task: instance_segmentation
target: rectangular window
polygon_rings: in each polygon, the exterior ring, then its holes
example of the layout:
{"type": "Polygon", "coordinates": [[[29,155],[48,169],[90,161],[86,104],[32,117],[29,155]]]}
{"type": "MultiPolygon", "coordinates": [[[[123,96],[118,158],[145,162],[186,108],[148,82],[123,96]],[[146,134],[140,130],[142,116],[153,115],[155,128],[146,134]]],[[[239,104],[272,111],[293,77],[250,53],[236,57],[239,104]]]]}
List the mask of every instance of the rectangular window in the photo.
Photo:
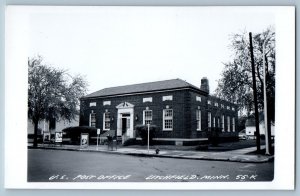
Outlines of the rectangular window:
{"type": "Polygon", "coordinates": [[[207,102],[210,106],[211,102],[209,99],[207,102]]]}
{"type": "Polygon", "coordinates": [[[208,112],[208,126],[210,129],[211,125],[211,112],[208,112]]]}
{"type": "Polygon", "coordinates": [[[143,103],[146,102],[152,102],[152,97],[146,97],[148,98],[143,98],[143,103]]]}
{"type": "Polygon", "coordinates": [[[196,115],[197,127],[197,131],[200,131],[201,129],[201,110],[196,110],[196,115]]]}
{"type": "Polygon", "coordinates": [[[111,101],[103,101],[103,106],[107,105],[111,105],[111,101]]]}
{"type": "Polygon", "coordinates": [[[222,116],[222,132],[224,132],[225,124],[225,119],[223,118],[225,118],[223,114],[222,116]]]}
{"type": "Polygon", "coordinates": [[[143,113],[143,123],[144,125],[151,124],[152,124],[152,110],[144,110],[143,113]]]}
{"type": "Polygon", "coordinates": [[[196,96],[196,101],[202,102],[201,101],[201,97],[200,96],[196,96]]]}
{"type": "Polygon", "coordinates": [[[215,116],[213,119],[213,127],[216,127],[215,116]]]}
{"type": "Polygon", "coordinates": [[[110,130],[110,113],[109,112],[105,112],[103,115],[103,130],[110,130]]]}
{"type": "Polygon", "coordinates": [[[96,102],[90,102],[90,107],[95,106],[96,106],[96,102]]]}
{"type": "Polygon", "coordinates": [[[127,130],[130,129],[130,118],[127,118],[126,121],[126,126],[127,130]]]}
{"type": "Polygon", "coordinates": [[[169,100],[170,101],[174,100],[173,99],[173,96],[171,95],[167,96],[163,96],[162,100],[165,101],[169,100]]]}
{"type": "Polygon", "coordinates": [[[163,130],[172,130],[173,128],[173,110],[171,109],[164,109],[163,112],[163,130]]]}
{"type": "Polygon", "coordinates": [[[230,132],[230,117],[228,115],[227,120],[227,131],[230,132]]]}
{"type": "Polygon", "coordinates": [[[232,131],[235,132],[235,118],[233,116],[232,121],[232,131]]]}
{"type": "Polygon", "coordinates": [[[89,122],[90,126],[91,127],[96,127],[96,114],[95,113],[91,113],[90,116],[90,124],[89,122]]]}

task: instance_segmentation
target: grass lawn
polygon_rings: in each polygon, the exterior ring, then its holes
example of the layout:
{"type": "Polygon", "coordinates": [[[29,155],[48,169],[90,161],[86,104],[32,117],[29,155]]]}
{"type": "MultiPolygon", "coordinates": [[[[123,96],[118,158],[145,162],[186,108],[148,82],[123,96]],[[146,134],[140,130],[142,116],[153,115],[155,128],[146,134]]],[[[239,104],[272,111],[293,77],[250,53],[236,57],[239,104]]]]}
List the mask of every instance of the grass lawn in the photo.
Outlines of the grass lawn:
{"type": "MultiPolygon", "coordinates": [[[[240,141],[232,142],[221,143],[217,146],[208,145],[208,149],[203,150],[203,149],[200,151],[227,151],[245,148],[251,147],[255,147],[256,145],[256,140],[238,140],[240,141]]],[[[157,148],[161,150],[197,150],[198,145],[196,146],[185,146],[167,145],[152,145],[151,144],[150,149],[157,149],[157,148]]],[[[125,146],[129,148],[131,147],[134,148],[139,148],[143,149],[147,148],[147,145],[129,145],[131,146],[125,146]]],[[[261,140],[261,145],[263,145],[265,144],[264,140],[261,140]]]]}

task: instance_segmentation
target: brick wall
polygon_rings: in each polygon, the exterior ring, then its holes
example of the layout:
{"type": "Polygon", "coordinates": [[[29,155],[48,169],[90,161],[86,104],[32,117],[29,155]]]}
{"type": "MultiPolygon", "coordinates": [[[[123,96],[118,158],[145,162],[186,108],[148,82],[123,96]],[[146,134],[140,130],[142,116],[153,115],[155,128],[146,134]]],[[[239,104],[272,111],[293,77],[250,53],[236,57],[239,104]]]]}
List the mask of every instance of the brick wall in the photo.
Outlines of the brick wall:
{"type": "Polygon", "coordinates": [[[103,130],[103,113],[107,110],[111,115],[114,120],[111,123],[111,130],[117,130],[117,114],[118,110],[116,106],[124,102],[128,102],[134,105],[134,127],[139,124],[143,124],[143,111],[148,107],[152,112],[153,118],[152,120],[154,125],[158,128],[156,136],[158,138],[200,138],[207,137],[208,125],[208,112],[211,112],[212,116],[212,127],[213,125],[213,117],[216,117],[216,127],[217,125],[217,118],[220,118],[219,122],[221,127],[222,115],[225,115],[225,132],[220,133],[222,137],[232,137],[237,136],[237,129],[235,133],[232,132],[232,125],[230,125],[230,132],[227,132],[227,116],[230,116],[230,120],[232,121],[232,117],[235,117],[235,126],[237,127],[238,118],[237,113],[236,106],[226,101],[190,90],[176,90],[178,91],[153,93],[149,94],[124,96],[103,98],[90,98],[81,100],[80,122],[80,126],[89,126],[89,116],[92,110],[96,113],[96,127],[103,130]],[[173,109],[173,131],[163,131],[163,111],[167,106],[171,109],[173,109]],[[197,130],[196,110],[200,107],[201,113],[201,131],[197,130]],[[163,101],[161,97],[171,95],[173,95],[173,101],[163,101]],[[147,97],[152,97],[152,102],[147,102],[143,103],[143,98],[147,97]],[[112,105],[103,105],[103,101],[110,101],[112,105]],[[90,107],[90,102],[96,102],[96,106],[90,107]],[[211,105],[207,104],[208,100],[211,100],[211,105]],[[196,97],[201,97],[201,101],[197,100],[196,97]],[[218,106],[213,105],[217,102],[218,106]],[[224,108],[220,107],[223,103],[224,108]],[[227,106],[231,108],[227,110],[227,106]],[[234,107],[234,112],[232,109],[234,107]]]}
{"type": "Polygon", "coordinates": [[[185,111],[186,107],[186,103],[185,100],[188,99],[188,91],[184,90],[179,91],[167,92],[149,94],[143,95],[136,95],[117,97],[104,98],[90,99],[81,100],[80,125],[83,126],[89,126],[89,116],[92,110],[96,113],[96,127],[102,130],[103,128],[103,114],[106,110],[110,113],[114,120],[111,124],[111,129],[117,130],[117,114],[118,110],[116,106],[123,102],[128,102],[134,105],[134,126],[139,124],[143,124],[143,111],[147,107],[152,110],[153,118],[153,124],[157,126],[158,130],[157,137],[172,138],[178,138],[187,137],[184,133],[185,128],[189,127],[184,123],[184,119],[189,117],[188,112],[185,111]],[[173,109],[173,131],[163,131],[163,109],[166,109],[167,105],[171,109],[173,109]],[[173,101],[162,101],[162,96],[173,95],[173,101]],[[143,98],[147,97],[152,97],[152,102],[147,102],[143,103],[143,98]],[[111,101],[111,105],[107,105],[103,106],[103,101],[111,101]],[[96,106],[89,107],[90,102],[96,102],[96,106]],[[137,120],[135,119],[137,116],[137,120]]]}

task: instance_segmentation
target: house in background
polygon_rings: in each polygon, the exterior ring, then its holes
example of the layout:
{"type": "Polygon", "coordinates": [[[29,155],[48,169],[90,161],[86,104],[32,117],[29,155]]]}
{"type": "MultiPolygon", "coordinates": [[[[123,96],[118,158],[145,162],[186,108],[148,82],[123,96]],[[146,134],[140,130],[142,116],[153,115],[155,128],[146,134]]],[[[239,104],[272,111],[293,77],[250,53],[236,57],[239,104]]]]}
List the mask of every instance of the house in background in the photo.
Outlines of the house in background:
{"type": "MultiPolygon", "coordinates": [[[[44,120],[39,122],[38,127],[39,131],[38,134],[43,134],[43,132],[49,132],[53,135],[56,131],[59,132],[63,130],[65,128],[73,126],[78,126],[79,124],[79,116],[77,116],[74,121],[73,119],[71,122],[63,120],[58,121],[52,120],[53,121],[48,121],[44,120]]],[[[27,126],[27,130],[29,135],[34,134],[34,125],[28,118],[27,126]]]]}
{"type": "MultiPolygon", "coordinates": [[[[248,118],[245,123],[245,131],[246,135],[249,139],[253,139],[257,138],[255,136],[256,129],[255,120],[256,119],[252,116],[248,118]]],[[[259,127],[260,135],[265,135],[265,123],[263,114],[262,112],[259,116],[260,121],[259,122],[259,127]]],[[[271,122],[271,137],[274,137],[275,135],[275,126],[273,122],[271,122]]]]}
{"type": "Polygon", "coordinates": [[[209,95],[209,86],[207,78],[202,78],[200,88],[180,79],[176,79],[145,83],[107,88],[98,91],[85,96],[80,99],[80,114],[79,125],[100,128],[102,133],[110,130],[114,130],[118,137],[121,137],[123,142],[130,138],[136,138],[137,136],[135,129],[135,125],[148,124],[156,125],[157,129],[154,140],[157,144],[165,144],[188,145],[197,144],[206,140],[214,128],[219,128],[220,132],[219,136],[225,140],[236,138],[238,134],[236,130],[238,115],[236,105],[227,101],[209,95]]]}

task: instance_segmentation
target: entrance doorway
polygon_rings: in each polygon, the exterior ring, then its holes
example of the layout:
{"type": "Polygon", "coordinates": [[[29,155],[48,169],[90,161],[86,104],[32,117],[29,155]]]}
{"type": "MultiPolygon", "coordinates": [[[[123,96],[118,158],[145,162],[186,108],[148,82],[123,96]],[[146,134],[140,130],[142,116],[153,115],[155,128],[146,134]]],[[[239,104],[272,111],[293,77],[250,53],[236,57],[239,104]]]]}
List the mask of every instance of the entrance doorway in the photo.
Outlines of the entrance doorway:
{"type": "Polygon", "coordinates": [[[118,136],[122,136],[122,142],[126,141],[128,138],[132,138],[135,137],[134,130],[134,105],[128,102],[122,102],[116,107],[118,110],[118,115],[117,134],[118,136]]]}
{"type": "Polygon", "coordinates": [[[127,134],[127,135],[130,133],[126,131],[129,131],[130,127],[130,114],[122,114],[122,116],[121,120],[122,120],[121,124],[122,134],[128,133],[127,134]]]}

